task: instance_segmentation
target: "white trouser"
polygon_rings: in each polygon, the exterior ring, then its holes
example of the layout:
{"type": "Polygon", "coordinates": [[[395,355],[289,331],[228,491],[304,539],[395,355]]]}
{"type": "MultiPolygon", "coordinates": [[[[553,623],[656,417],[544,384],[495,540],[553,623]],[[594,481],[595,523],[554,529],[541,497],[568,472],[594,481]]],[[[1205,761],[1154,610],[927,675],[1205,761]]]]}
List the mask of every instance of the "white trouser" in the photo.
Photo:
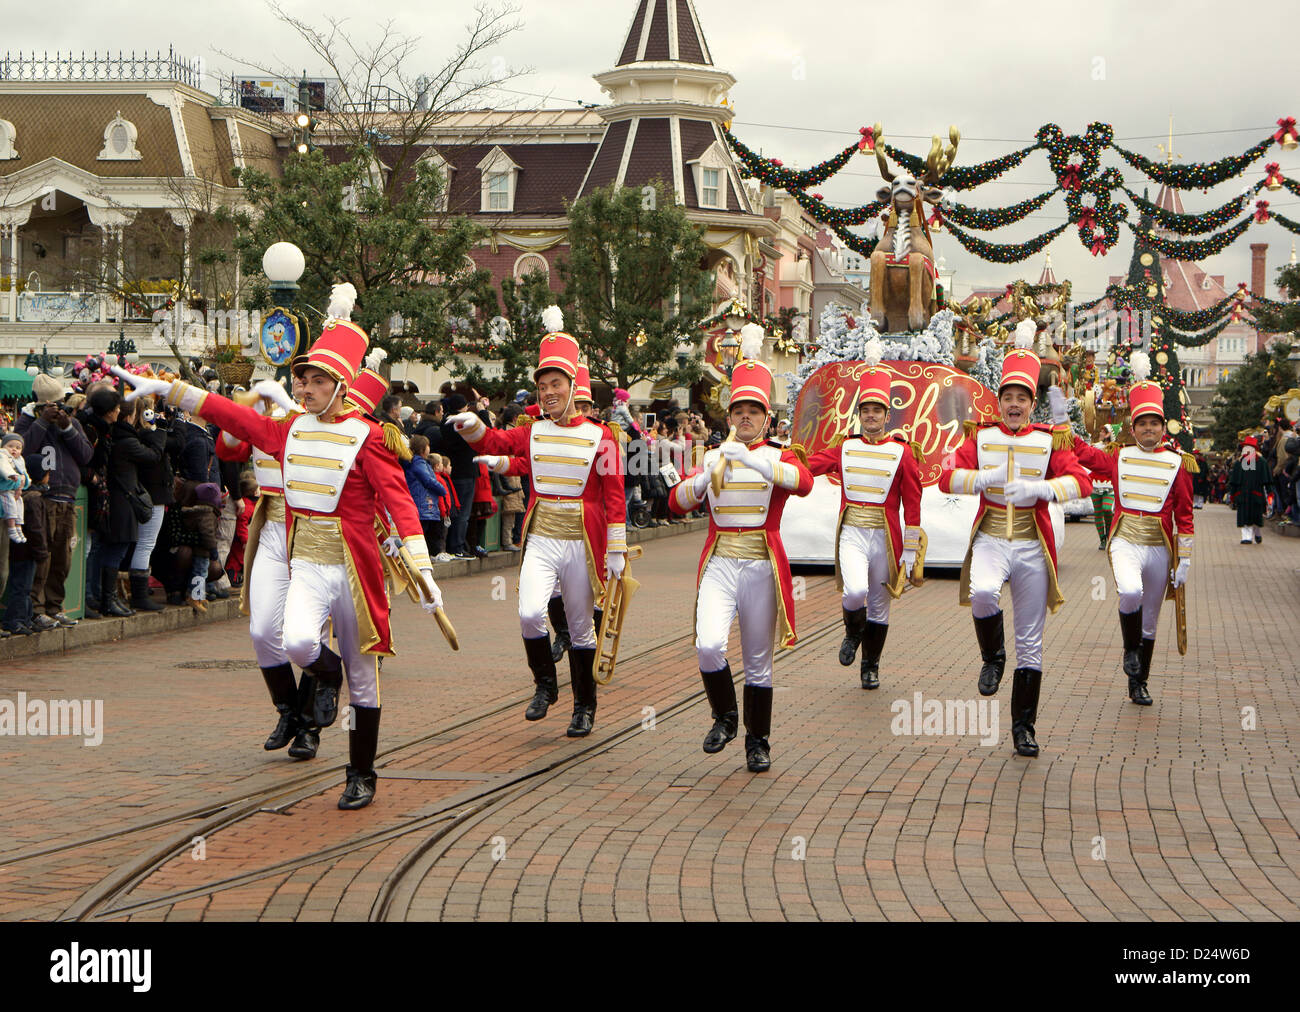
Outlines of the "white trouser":
{"type": "Polygon", "coordinates": [[[547,604],[557,590],[562,597],[572,646],[581,649],[594,649],[596,645],[593,617],[594,596],[588,571],[585,542],[581,540],[563,540],[529,534],[519,576],[518,599],[521,633],[526,640],[547,636],[547,604]]]}
{"type": "Polygon", "coordinates": [[[1256,535],[1259,531],[1259,527],[1254,525],[1241,526],[1241,541],[1244,543],[1253,542],[1256,535]]]}
{"type": "Polygon", "coordinates": [[[247,574],[247,600],[250,617],[250,634],[259,666],[266,668],[287,663],[289,659],[284,646],[283,625],[286,600],[290,584],[290,571],[287,557],[285,527],[282,522],[267,522],[262,527],[251,569],[247,574]]]}
{"type": "Polygon", "coordinates": [[[133,570],[147,570],[150,566],[150,559],[163,523],[166,510],[166,506],[160,505],[153,505],[149,521],[139,524],[137,537],[129,568],[133,570]]]}
{"type": "Polygon", "coordinates": [[[975,618],[990,617],[999,611],[1002,585],[1009,580],[1011,585],[1017,667],[1042,671],[1042,642],[1047,608],[1048,564],[1039,541],[1011,541],[978,532],[973,545],[970,573],[970,594],[972,613],[975,618]]]}
{"type": "Polygon", "coordinates": [[[359,648],[358,623],[350,592],[345,564],[319,564],[297,558],[291,564],[291,577],[284,603],[283,626],[284,648],[291,662],[305,669],[317,660],[325,637],[325,622],[332,618],[338,653],[346,672],[350,702],[355,706],[380,707],[376,657],[362,654],[359,648]]]}
{"type": "Polygon", "coordinates": [[[776,583],[769,560],[722,558],[714,556],[708,562],[700,582],[696,608],[696,646],[700,671],[708,672],[722,670],[727,663],[727,646],[731,624],[738,612],[738,602],[743,600],[744,606],[739,619],[746,685],[772,686],[772,669],[777,612],[776,583]]]}
{"type": "Polygon", "coordinates": [[[842,583],[842,608],[854,612],[867,604],[867,621],[888,624],[891,598],[886,586],[889,574],[889,551],[887,533],[884,528],[866,528],[846,525],[841,528],[839,547],[839,558],[842,583]]]}
{"type": "Polygon", "coordinates": [[[1142,637],[1154,639],[1170,568],[1168,549],[1163,545],[1138,545],[1116,537],[1111,540],[1109,552],[1119,599],[1119,611],[1125,613],[1132,613],[1140,607],[1142,611],[1142,637]]]}

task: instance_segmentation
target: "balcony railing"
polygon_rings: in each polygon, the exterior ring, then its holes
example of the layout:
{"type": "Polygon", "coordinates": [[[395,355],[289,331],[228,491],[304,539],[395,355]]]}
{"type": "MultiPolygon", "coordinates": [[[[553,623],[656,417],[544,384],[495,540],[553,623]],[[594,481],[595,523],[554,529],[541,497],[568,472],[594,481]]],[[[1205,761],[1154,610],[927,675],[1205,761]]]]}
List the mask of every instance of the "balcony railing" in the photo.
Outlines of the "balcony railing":
{"type": "Polygon", "coordinates": [[[19,292],[17,304],[17,320],[21,322],[57,323],[76,322],[100,322],[100,298],[92,293],[42,292],[19,292]]]}
{"type": "Polygon", "coordinates": [[[117,54],[89,54],[7,53],[0,57],[0,81],[174,81],[200,89],[203,73],[201,60],[188,60],[178,56],[171,46],[167,53],[117,54]]]}

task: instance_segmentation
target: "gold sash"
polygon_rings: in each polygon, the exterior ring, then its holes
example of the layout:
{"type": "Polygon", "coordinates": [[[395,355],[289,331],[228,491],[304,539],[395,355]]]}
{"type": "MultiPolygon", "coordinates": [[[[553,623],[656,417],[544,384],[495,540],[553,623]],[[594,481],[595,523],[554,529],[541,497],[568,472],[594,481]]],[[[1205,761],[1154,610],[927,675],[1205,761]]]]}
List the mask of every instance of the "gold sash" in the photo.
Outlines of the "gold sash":
{"type": "MultiPolygon", "coordinates": [[[[1038,538],[1034,509],[1026,507],[1017,509],[1013,517],[1012,541],[1032,541],[1038,538]]],[[[991,507],[985,511],[978,530],[991,536],[1006,540],[1006,512],[1004,508],[991,507]]]]}
{"type": "Polygon", "coordinates": [[[1139,516],[1127,513],[1121,513],[1113,536],[1136,545],[1165,546],[1165,541],[1160,520],[1157,515],[1139,516]]]}
{"type": "Polygon", "coordinates": [[[283,524],[285,520],[285,503],[282,495],[264,491],[261,494],[266,497],[267,502],[266,513],[266,522],[283,524]]]}
{"type": "Polygon", "coordinates": [[[752,560],[768,559],[768,549],[764,530],[737,531],[718,531],[714,552],[716,557],[752,560]]]}
{"type": "Polygon", "coordinates": [[[340,523],[338,519],[297,516],[294,523],[292,555],[293,559],[328,565],[344,565],[346,561],[340,523]]]}
{"type": "Polygon", "coordinates": [[[845,508],[843,522],[844,526],[873,529],[887,527],[885,512],[881,506],[850,503],[845,508]]]}
{"type": "Polygon", "coordinates": [[[584,541],[583,515],[580,502],[575,502],[573,507],[547,500],[539,500],[534,508],[529,530],[530,535],[546,537],[558,540],[584,541]]]}

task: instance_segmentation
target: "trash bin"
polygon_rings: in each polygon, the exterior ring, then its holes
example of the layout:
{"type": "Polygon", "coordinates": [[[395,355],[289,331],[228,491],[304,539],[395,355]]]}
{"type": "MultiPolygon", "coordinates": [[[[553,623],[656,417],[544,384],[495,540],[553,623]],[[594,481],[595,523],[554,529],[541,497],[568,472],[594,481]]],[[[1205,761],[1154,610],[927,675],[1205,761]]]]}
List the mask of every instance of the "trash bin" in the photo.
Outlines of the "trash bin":
{"type": "Polygon", "coordinates": [[[80,486],[77,491],[74,506],[74,531],[71,549],[71,561],[65,585],[64,611],[73,619],[84,618],[85,607],[86,541],[87,536],[88,492],[85,486],[80,486]]]}

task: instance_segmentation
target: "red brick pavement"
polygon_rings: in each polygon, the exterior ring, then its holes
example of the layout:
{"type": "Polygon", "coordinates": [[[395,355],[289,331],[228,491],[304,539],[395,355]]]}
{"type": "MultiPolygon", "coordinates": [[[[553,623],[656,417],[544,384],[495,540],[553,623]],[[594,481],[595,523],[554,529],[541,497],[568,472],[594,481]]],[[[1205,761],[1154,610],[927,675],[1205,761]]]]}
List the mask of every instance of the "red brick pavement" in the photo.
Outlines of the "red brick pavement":
{"type": "MultiPolygon", "coordinates": [[[[745,773],[739,740],[712,758],[698,749],[709,719],[702,699],[673,710],[698,690],[689,635],[696,536],[657,543],[637,571],[643,585],[625,641],[626,667],[602,697],[596,732],[635,729],[645,704],[660,711],[656,726],[590,749],[562,738],[568,707],[537,725],[518,719],[528,689],[518,646],[511,577],[495,601],[490,575],[456,580],[446,587],[466,651],[450,656],[414,609],[397,621],[399,657],[387,663],[381,749],[433,735],[390,756],[375,805],[360,813],[337,813],[338,766],[292,764],[257,747],[272,721],[257,672],[177,669],[179,645],[192,660],[246,659],[249,647],[227,624],[100,657],[89,651],[0,676],[0,698],[98,696],[106,700],[106,742],[95,750],[61,739],[1,739],[0,759],[40,771],[38,803],[0,808],[0,917],[56,917],[103,877],[204,823],[198,818],[6,865],[6,858],[231,801],[316,772],[322,776],[278,811],[253,814],[209,834],[203,863],[182,852],[112,901],[104,915],[154,919],[310,919],[388,917],[459,919],[1294,919],[1300,887],[1300,803],[1296,782],[1297,687],[1294,604],[1299,545],[1273,538],[1261,548],[1239,548],[1225,509],[1198,511],[1200,533],[1189,593],[1190,650],[1178,658],[1167,609],[1153,665],[1154,708],[1135,708],[1123,694],[1113,587],[1090,528],[1072,524],[1061,561],[1067,607],[1048,622],[1039,760],[1026,761],[1010,752],[1006,689],[1002,690],[1001,741],[990,749],[969,738],[892,735],[890,704],[920,690],[928,698],[974,700],[973,634],[951,579],[934,579],[896,604],[879,692],[865,693],[836,661],[838,606],[828,579],[813,576],[798,619],[806,641],[778,664],[771,774],[745,773]],[[1243,730],[1244,707],[1254,707],[1258,729],[1243,730]]],[[[343,736],[332,728],[321,750],[333,765],[343,762],[343,736]]]]}

